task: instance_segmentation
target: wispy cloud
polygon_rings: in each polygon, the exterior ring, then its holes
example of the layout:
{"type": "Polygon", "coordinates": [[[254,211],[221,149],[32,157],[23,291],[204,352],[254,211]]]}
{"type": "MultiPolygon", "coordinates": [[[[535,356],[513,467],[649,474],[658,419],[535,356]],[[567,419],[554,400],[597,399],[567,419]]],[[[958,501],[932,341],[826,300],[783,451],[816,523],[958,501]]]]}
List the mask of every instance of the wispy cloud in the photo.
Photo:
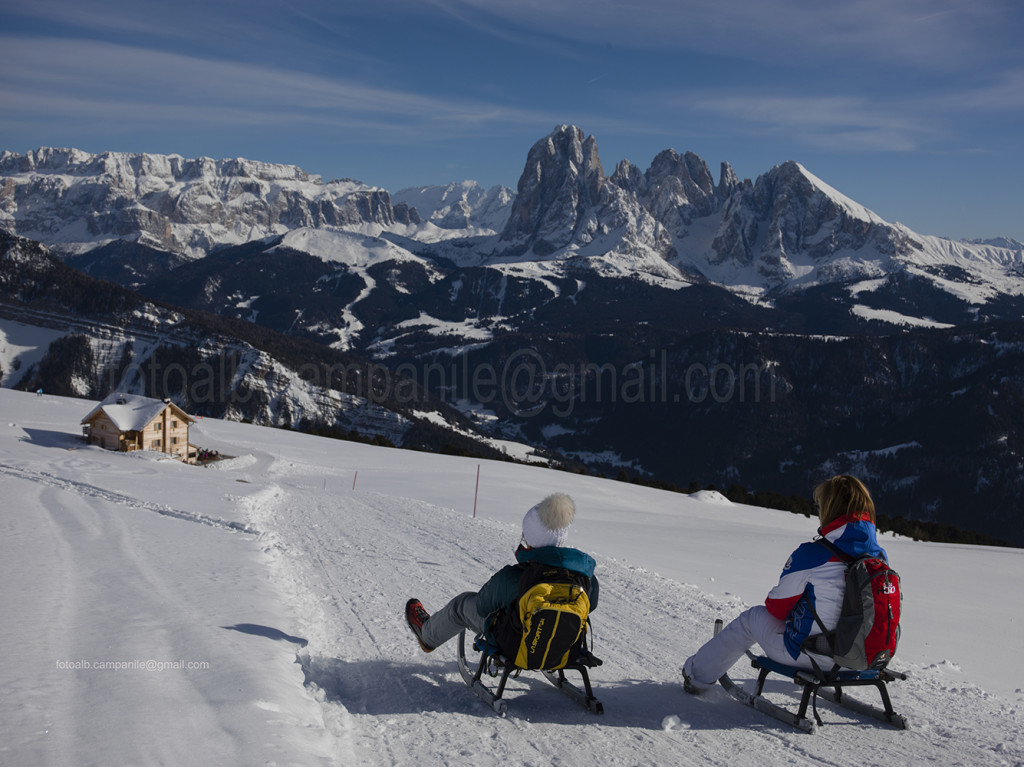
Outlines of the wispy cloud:
{"type": "Polygon", "coordinates": [[[50,119],[99,120],[106,124],[122,122],[131,127],[158,124],[329,125],[388,132],[391,136],[408,128],[423,131],[434,128],[450,135],[488,123],[537,123],[544,115],[495,103],[442,98],[301,72],[182,55],[108,43],[46,39],[0,38],[0,44],[9,58],[0,75],[4,107],[0,120],[50,119]]]}
{"type": "MultiPolygon", "coordinates": [[[[1013,0],[852,0],[839,3],[823,3],[818,0],[717,0],[645,0],[641,3],[612,0],[506,0],[498,4],[488,0],[431,0],[465,21],[476,19],[482,30],[505,35],[498,18],[520,30],[536,29],[564,39],[679,51],[683,50],[764,61],[852,60],[909,64],[927,71],[946,71],[975,62],[991,60],[995,48],[1015,46],[1022,18],[1020,6],[1013,0]]],[[[390,0],[401,6],[419,0],[390,0]]]]}
{"type": "Polygon", "coordinates": [[[774,96],[746,93],[724,97],[702,98],[694,101],[693,108],[698,111],[727,117],[732,123],[745,124],[753,130],[786,134],[820,148],[833,149],[887,151],[908,151],[917,147],[921,137],[933,134],[934,129],[926,123],[894,110],[891,106],[873,103],[865,97],[808,97],[774,96]]]}
{"type": "Polygon", "coordinates": [[[276,3],[262,0],[240,3],[236,0],[219,0],[215,4],[204,0],[181,0],[171,3],[129,0],[91,0],[86,3],[75,0],[34,0],[30,3],[9,4],[2,12],[13,18],[34,19],[53,25],[76,29],[81,34],[96,36],[110,33],[143,37],[151,40],[173,38],[199,37],[204,35],[224,37],[225,26],[217,27],[216,22],[226,23],[235,19],[234,29],[250,25],[262,15],[261,11],[276,3]]]}
{"type": "Polygon", "coordinates": [[[689,51],[761,61],[849,60],[906,65],[929,71],[954,71],[994,56],[1018,43],[1023,13],[1017,0],[851,0],[824,3],[816,0],[648,0],[627,3],[620,0],[402,0],[376,0],[372,6],[331,0],[295,0],[287,5],[277,0],[177,0],[171,4],[130,0],[35,0],[5,9],[4,14],[61,23],[97,38],[121,33],[151,40],[175,40],[182,44],[231,46],[264,38],[269,26],[275,36],[299,40],[303,24],[317,26],[342,36],[372,18],[378,18],[385,36],[384,19],[400,22],[405,17],[436,20],[441,15],[493,40],[562,57],[577,55],[571,48],[557,45],[558,39],[588,46],[616,45],[631,48],[689,51]]]}
{"type": "MultiPolygon", "coordinates": [[[[453,20],[492,40],[498,40],[522,51],[535,51],[563,59],[581,60],[580,53],[563,45],[559,42],[570,38],[561,26],[549,26],[542,15],[538,17],[531,14],[508,13],[509,9],[493,3],[476,4],[459,0],[426,0],[427,4],[444,13],[453,20]]],[[[403,5],[402,0],[398,0],[398,4],[403,5]]]]}
{"type": "Polygon", "coordinates": [[[762,134],[784,135],[790,140],[829,150],[899,152],[935,148],[944,143],[947,150],[964,146],[974,140],[964,136],[958,137],[963,121],[989,121],[991,125],[1005,124],[1024,109],[1024,66],[963,78],[966,82],[915,92],[821,96],[798,96],[740,89],[726,94],[675,94],[672,99],[678,108],[725,119],[732,128],[762,134]]]}
{"type": "Polygon", "coordinates": [[[941,101],[943,107],[951,109],[976,109],[995,112],[1017,111],[1024,108],[1024,64],[1013,68],[991,73],[974,87],[967,89],[958,89],[945,94],[941,101]]]}

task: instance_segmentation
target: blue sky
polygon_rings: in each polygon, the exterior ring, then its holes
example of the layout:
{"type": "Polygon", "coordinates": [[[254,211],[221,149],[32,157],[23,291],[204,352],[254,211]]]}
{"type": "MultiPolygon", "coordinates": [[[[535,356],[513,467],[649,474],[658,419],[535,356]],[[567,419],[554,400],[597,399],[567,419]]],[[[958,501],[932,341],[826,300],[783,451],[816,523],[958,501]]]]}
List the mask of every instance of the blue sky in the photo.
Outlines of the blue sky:
{"type": "Polygon", "coordinates": [[[1024,3],[1016,0],[510,0],[287,0],[0,0],[0,148],[22,153],[41,146],[251,159],[292,164],[327,178],[351,177],[395,191],[404,187],[469,179],[515,188],[530,146],[560,123],[573,123],[595,137],[607,173],[624,157],[644,170],[660,150],[694,151],[708,163],[716,179],[723,160],[751,180],[785,160],[797,160],[834,187],[885,217],[923,233],[959,237],[1011,236],[1024,242],[1024,3]]]}

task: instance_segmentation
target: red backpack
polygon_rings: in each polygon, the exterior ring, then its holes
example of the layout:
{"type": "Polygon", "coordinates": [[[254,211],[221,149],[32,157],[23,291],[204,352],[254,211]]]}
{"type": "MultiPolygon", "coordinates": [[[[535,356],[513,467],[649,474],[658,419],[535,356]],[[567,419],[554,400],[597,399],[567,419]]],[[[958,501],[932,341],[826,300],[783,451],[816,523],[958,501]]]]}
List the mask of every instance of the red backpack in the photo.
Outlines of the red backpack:
{"type": "Polygon", "coordinates": [[[828,643],[834,663],[842,667],[859,670],[885,668],[895,653],[900,634],[900,617],[902,601],[900,578],[883,557],[867,556],[852,557],[826,538],[816,540],[846,564],[846,585],[840,618],[834,630],[829,633],[815,614],[828,643]]]}

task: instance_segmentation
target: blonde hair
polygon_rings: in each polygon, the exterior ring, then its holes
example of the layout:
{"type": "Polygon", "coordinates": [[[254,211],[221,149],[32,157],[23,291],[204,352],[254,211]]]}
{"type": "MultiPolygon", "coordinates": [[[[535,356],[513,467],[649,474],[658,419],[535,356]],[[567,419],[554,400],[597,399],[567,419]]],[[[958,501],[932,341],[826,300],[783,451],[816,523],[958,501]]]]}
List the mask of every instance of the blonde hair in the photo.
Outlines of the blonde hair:
{"type": "Polygon", "coordinates": [[[868,490],[861,481],[850,475],[838,475],[819,484],[812,493],[822,527],[826,526],[843,516],[867,516],[874,525],[876,521],[875,506],[868,490]]]}

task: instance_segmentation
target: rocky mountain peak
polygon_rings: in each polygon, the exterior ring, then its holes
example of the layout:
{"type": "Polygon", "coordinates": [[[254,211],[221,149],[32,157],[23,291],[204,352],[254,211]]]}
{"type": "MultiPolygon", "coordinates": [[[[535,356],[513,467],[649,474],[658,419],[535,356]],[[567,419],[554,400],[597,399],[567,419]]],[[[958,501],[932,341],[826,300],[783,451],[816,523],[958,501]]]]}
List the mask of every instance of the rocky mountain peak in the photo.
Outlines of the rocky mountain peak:
{"type": "Polygon", "coordinates": [[[644,175],[643,184],[638,196],[654,218],[676,235],[681,235],[694,219],[710,215],[720,209],[722,201],[706,163],[698,155],[689,151],[682,155],[668,148],[657,155],[644,175]]]}
{"type": "Polygon", "coordinates": [[[753,266],[768,286],[781,286],[804,274],[826,281],[879,275],[886,259],[920,248],[903,229],[886,222],[876,214],[839,193],[794,161],[786,161],[759,177],[753,185],[736,187],[723,209],[719,229],[712,246],[715,255],[710,261],[715,264],[730,262],[743,266],[753,266]],[[867,258],[831,263],[838,254],[857,252],[871,255],[867,258]],[[808,272],[807,261],[813,264],[813,272],[808,272]]]}
{"type": "Polygon", "coordinates": [[[609,180],[613,184],[623,189],[631,190],[635,193],[645,188],[646,181],[642,170],[627,159],[623,159],[619,163],[609,180]]]}
{"type": "Polygon", "coordinates": [[[723,200],[727,199],[740,187],[741,183],[730,163],[722,161],[720,168],[720,178],[717,190],[719,198],[723,200]]]}
{"type": "Polygon", "coordinates": [[[688,151],[682,155],[672,149],[665,149],[654,158],[646,175],[650,183],[658,183],[670,178],[678,183],[680,187],[686,190],[696,199],[714,196],[714,183],[706,163],[695,153],[688,151]]]}
{"type": "Polygon", "coordinates": [[[347,179],[327,183],[297,167],[252,161],[242,158],[216,160],[206,157],[187,159],[177,155],[136,154],[109,152],[95,155],[73,149],[42,148],[23,156],[6,151],[0,157],[0,173],[5,178],[0,200],[0,223],[6,230],[47,243],[65,253],[80,252],[118,240],[134,242],[176,254],[200,257],[217,245],[239,244],[305,226],[348,226],[370,224],[384,227],[417,222],[415,212],[402,208],[396,216],[388,191],[347,179]]]}
{"type": "Polygon", "coordinates": [[[529,152],[508,221],[501,235],[501,241],[520,253],[530,250],[541,256],[547,255],[569,244],[573,233],[589,209],[599,204],[606,179],[598,154],[597,144],[593,136],[584,137],[583,131],[574,126],[560,125],[546,137],[535,143],[529,152]]]}

